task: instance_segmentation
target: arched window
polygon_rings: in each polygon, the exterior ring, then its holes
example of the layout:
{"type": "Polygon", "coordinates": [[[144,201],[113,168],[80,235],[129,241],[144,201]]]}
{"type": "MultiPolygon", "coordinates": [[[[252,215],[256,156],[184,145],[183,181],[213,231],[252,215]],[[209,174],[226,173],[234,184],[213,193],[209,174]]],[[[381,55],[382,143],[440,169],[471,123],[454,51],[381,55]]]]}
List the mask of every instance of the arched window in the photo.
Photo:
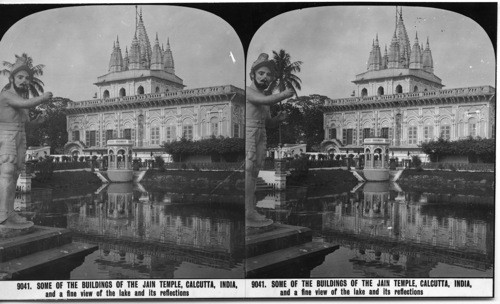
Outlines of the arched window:
{"type": "Polygon", "coordinates": [[[396,88],[396,92],[397,94],[402,93],[403,93],[403,90],[401,85],[398,85],[396,88]]]}
{"type": "Polygon", "coordinates": [[[370,160],[371,158],[371,153],[370,149],[365,149],[364,154],[365,152],[365,158],[366,160],[370,160]]]}
{"type": "Polygon", "coordinates": [[[183,121],[182,126],[182,136],[187,139],[189,140],[193,140],[193,124],[192,119],[188,118],[187,118],[183,121]]]}
{"type": "Polygon", "coordinates": [[[367,96],[367,89],[365,88],[363,88],[361,92],[361,97],[367,96]]]}
{"type": "Polygon", "coordinates": [[[408,144],[413,145],[417,144],[418,143],[417,126],[417,122],[414,120],[410,122],[408,126],[408,144]]]}
{"type": "Polygon", "coordinates": [[[414,86],[413,92],[418,92],[418,86],[414,86]]]}
{"type": "Polygon", "coordinates": [[[170,119],[166,122],[165,137],[166,141],[168,142],[175,141],[177,138],[176,131],[175,120],[174,119],[170,119]]]}
{"type": "Polygon", "coordinates": [[[210,121],[210,131],[212,136],[218,136],[219,134],[219,127],[218,118],[216,117],[212,117],[210,121]]]}
{"type": "Polygon", "coordinates": [[[124,88],[121,88],[119,91],[119,97],[123,97],[126,96],[126,92],[124,88]]]}
{"type": "Polygon", "coordinates": [[[472,137],[476,137],[478,133],[477,130],[477,122],[476,118],[473,117],[468,120],[468,135],[472,137]]]}
{"type": "Polygon", "coordinates": [[[160,88],[158,86],[157,88],[156,86],[155,93],[159,93],[160,92],[160,88]]]}
{"type": "Polygon", "coordinates": [[[384,95],[384,88],[381,86],[380,86],[377,91],[377,94],[380,96],[384,95]]]}
{"type": "Polygon", "coordinates": [[[337,137],[337,129],[335,128],[330,128],[329,131],[329,139],[336,139],[337,137]]]}
{"type": "Polygon", "coordinates": [[[446,118],[445,118],[441,120],[440,125],[440,137],[446,140],[450,140],[451,138],[451,123],[450,119],[446,118]]]}
{"type": "Polygon", "coordinates": [[[106,98],[104,99],[109,98],[109,94],[110,95],[108,90],[105,90],[103,93],[103,98],[106,98]]]}
{"type": "Polygon", "coordinates": [[[141,95],[144,94],[144,88],[141,86],[139,86],[137,90],[137,95],[141,95]]]}
{"type": "Polygon", "coordinates": [[[160,127],[157,122],[153,123],[152,122],[152,126],[150,128],[150,144],[153,145],[159,145],[160,143],[160,127]]]}
{"type": "Polygon", "coordinates": [[[423,140],[426,142],[430,141],[434,138],[433,119],[428,119],[424,121],[423,132],[423,140]]]}

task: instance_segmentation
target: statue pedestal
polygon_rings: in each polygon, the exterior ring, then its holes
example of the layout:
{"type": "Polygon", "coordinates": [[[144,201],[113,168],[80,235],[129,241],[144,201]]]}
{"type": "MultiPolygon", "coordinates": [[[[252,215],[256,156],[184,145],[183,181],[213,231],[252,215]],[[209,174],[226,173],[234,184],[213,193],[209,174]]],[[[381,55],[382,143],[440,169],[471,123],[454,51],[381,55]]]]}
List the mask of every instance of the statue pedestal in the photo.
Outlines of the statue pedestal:
{"type": "Polygon", "coordinates": [[[34,224],[32,222],[28,222],[31,223],[25,226],[27,227],[16,227],[6,224],[8,225],[0,225],[0,244],[2,243],[1,240],[4,239],[11,238],[28,234],[34,231],[34,227],[33,229],[34,224]]]}
{"type": "Polygon", "coordinates": [[[27,193],[31,192],[31,176],[28,176],[24,174],[21,174],[17,181],[16,190],[22,193],[27,193]]]}
{"type": "Polygon", "coordinates": [[[294,226],[276,223],[264,228],[259,228],[247,229],[245,238],[246,242],[246,278],[268,278],[266,277],[279,278],[310,277],[310,271],[315,267],[323,262],[326,255],[338,249],[340,246],[325,242],[317,242],[312,240],[312,230],[306,227],[294,226]]]}
{"type": "Polygon", "coordinates": [[[18,235],[13,235],[11,231],[3,231],[7,234],[0,235],[0,280],[50,279],[54,280],[59,279],[67,279],[71,271],[82,263],[85,256],[96,250],[99,246],[73,242],[71,231],[61,228],[45,227],[36,225],[24,231],[17,231],[18,235]]]}

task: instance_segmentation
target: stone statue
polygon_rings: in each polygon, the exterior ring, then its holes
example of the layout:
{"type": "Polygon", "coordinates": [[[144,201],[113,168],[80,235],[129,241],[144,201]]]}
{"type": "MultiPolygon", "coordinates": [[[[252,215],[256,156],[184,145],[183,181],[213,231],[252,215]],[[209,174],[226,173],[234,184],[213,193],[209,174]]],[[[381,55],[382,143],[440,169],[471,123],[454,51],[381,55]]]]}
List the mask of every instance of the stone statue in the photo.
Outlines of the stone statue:
{"type": "Polygon", "coordinates": [[[274,127],[286,118],[286,114],[282,111],[275,117],[271,119],[270,110],[270,105],[277,103],[292,96],[294,92],[289,89],[274,95],[267,91],[273,81],[276,73],[276,69],[274,61],[268,59],[268,55],[263,53],[258,58],[253,64],[250,72],[251,84],[246,91],[246,136],[245,197],[246,227],[261,227],[270,225],[273,221],[256,211],[256,198],[255,194],[257,178],[260,170],[263,166],[266,154],[266,146],[267,140],[265,126],[274,127]]]}
{"type": "MultiPolygon", "coordinates": [[[[49,101],[52,97],[52,92],[46,92],[42,96],[29,99],[29,84],[33,73],[23,57],[17,59],[10,72],[9,83],[4,87],[0,93],[0,229],[25,229],[33,226],[33,223],[18,215],[14,210],[14,203],[17,178],[24,165],[26,146],[25,124],[30,122],[28,113],[28,109],[49,101]]],[[[36,123],[42,123],[45,119],[45,114],[39,115],[31,122],[36,123]]]]}

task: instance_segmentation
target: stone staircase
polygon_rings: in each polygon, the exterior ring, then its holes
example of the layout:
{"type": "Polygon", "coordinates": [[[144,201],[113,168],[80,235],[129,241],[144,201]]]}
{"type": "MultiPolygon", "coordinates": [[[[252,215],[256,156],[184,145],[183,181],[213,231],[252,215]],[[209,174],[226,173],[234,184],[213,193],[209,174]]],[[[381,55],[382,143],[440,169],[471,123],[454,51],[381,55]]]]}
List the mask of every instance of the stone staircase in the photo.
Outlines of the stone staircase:
{"type": "Polygon", "coordinates": [[[285,277],[289,277],[306,276],[315,265],[320,265],[324,260],[325,256],[339,248],[339,245],[335,245],[319,241],[313,241],[312,230],[306,227],[294,226],[276,223],[264,228],[251,228],[247,229],[246,238],[246,278],[285,277]]]}
{"type": "Polygon", "coordinates": [[[51,275],[53,269],[64,278],[59,279],[68,279],[70,271],[83,263],[85,256],[96,250],[98,246],[75,242],[72,241],[72,233],[68,229],[38,226],[34,226],[32,232],[27,234],[6,238],[0,238],[0,280],[44,279],[57,279],[51,275]]]}

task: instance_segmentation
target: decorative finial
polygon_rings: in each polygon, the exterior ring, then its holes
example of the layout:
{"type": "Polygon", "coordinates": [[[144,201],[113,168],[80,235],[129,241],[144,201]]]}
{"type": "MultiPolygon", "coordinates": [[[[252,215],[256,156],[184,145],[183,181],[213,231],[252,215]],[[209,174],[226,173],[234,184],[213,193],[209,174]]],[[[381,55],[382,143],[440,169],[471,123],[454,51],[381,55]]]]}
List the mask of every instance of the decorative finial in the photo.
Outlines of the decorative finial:
{"type": "Polygon", "coordinates": [[[395,20],[395,24],[397,27],[398,15],[398,6],[396,6],[396,11],[395,20]]]}

